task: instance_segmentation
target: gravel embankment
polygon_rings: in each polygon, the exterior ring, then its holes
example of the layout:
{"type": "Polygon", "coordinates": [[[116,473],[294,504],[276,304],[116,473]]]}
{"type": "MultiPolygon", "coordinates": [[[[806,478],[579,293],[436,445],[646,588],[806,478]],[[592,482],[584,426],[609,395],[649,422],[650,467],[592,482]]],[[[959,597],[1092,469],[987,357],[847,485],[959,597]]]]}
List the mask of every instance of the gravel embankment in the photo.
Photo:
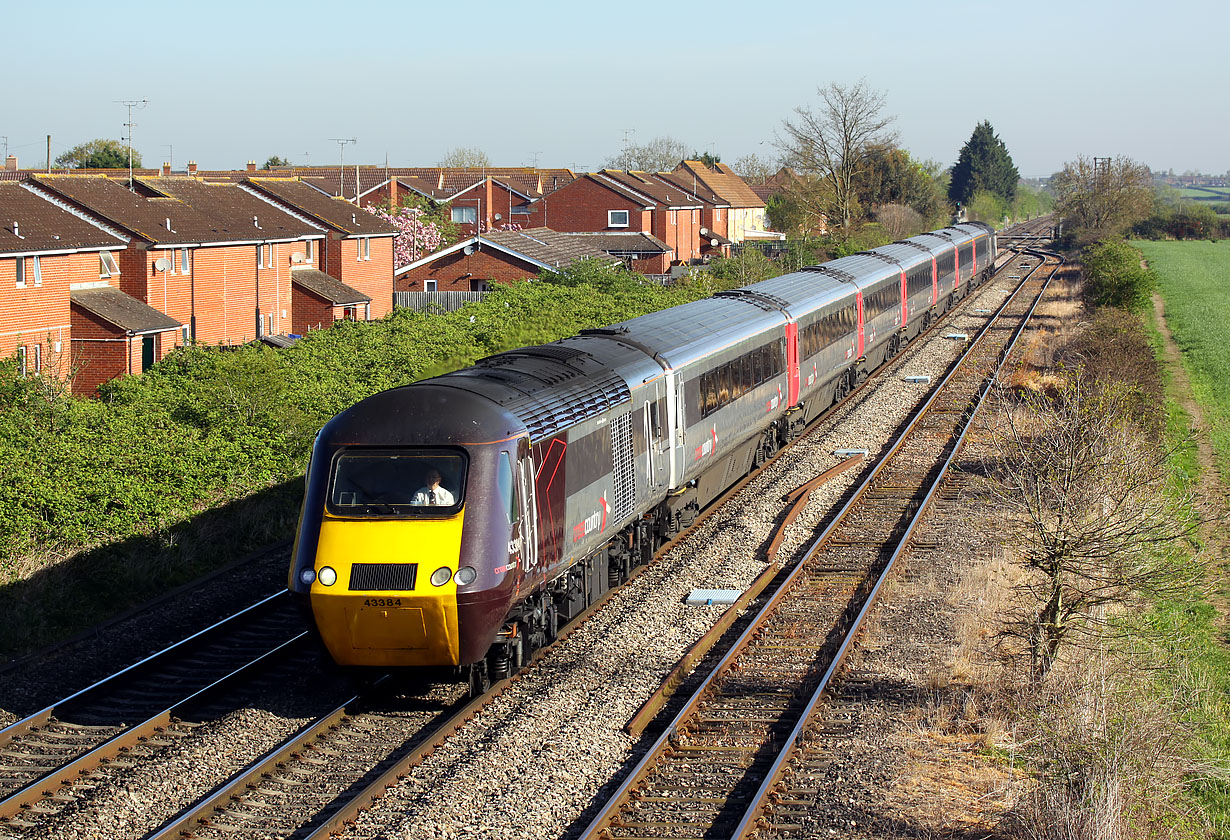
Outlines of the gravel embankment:
{"type": "Polygon", "coordinates": [[[723,607],[685,607],[683,599],[692,588],[745,589],[764,568],[763,551],[783,510],[782,495],[840,460],[831,454],[836,448],[867,448],[873,456],[862,470],[848,472],[815,491],[808,506],[788,531],[779,558],[793,559],[809,545],[817,525],[846,490],[866,471],[929,388],[901,381],[903,375],[929,374],[936,382],[963,347],[942,335],[954,331],[973,333],[986,317],[969,310],[996,307],[1006,294],[999,284],[989,284],[973,304],[930,337],[907,350],[865,396],[822,425],[771,466],[688,539],[615,596],[606,608],[568,639],[360,819],[346,837],[469,838],[534,838],[566,836],[585,826],[584,814],[595,794],[635,756],[636,743],[621,729],[693,642],[713,624],[723,607]]]}

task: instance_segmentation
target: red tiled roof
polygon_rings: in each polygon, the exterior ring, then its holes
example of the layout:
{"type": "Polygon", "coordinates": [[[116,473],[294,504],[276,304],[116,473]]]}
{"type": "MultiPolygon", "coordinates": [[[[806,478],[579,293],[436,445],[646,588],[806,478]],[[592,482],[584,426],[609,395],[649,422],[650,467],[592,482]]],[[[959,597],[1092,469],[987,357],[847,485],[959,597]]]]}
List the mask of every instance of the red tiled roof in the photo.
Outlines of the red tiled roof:
{"type": "Polygon", "coordinates": [[[682,161],[674,171],[683,175],[694,177],[719,196],[726,200],[731,208],[756,208],[765,206],[763,200],[727,165],[718,162],[716,169],[711,169],[699,160],[682,161]]]}
{"type": "Polygon", "coordinates": [[[690,192],[676,185],[659,179],[651,173],[643,172],[628,172],[616,170],[602,170],[598,175],[609,179],[627,188],[650,198],[656,203],[669,207],[702,207],[702,201],[690,192]]]}

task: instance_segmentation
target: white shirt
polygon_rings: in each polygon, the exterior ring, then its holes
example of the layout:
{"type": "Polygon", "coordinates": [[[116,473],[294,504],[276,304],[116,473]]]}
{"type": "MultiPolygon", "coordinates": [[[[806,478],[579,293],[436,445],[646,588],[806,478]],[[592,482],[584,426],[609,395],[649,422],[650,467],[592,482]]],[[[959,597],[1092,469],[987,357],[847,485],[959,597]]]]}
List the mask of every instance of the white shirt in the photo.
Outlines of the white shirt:
{"type": "Polygon", "coordinates": [[[455,503],[454,496],[441,485],[434,488],[424,486],[417,491],[412,498],[410,504],[416,506],[451,506],[455,503]]]}

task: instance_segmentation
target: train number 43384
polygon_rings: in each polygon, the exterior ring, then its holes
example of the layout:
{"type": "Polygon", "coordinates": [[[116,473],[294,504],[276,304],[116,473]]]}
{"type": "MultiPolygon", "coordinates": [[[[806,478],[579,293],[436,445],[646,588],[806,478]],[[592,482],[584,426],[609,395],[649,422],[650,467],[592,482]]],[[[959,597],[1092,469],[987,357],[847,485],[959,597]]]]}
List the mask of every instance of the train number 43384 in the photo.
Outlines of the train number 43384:
{"type": "Polygon", "coordinates": [[[375,607],[397,607],[401,606],[401,598],[368,598],[364,600],[364,606],[375,607]]]}

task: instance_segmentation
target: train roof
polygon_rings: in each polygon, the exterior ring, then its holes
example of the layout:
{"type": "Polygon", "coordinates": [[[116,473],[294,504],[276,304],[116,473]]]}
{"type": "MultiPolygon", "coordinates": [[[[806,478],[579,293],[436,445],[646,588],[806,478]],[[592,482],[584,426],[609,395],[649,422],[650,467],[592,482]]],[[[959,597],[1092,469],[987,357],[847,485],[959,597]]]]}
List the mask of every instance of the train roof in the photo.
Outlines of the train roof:
{"type": "Polygon", "coordinates": [[[738,294],[740,290],[732,290],[714,297],[692,302],[618,323],[604,329],[583,331],[583,335],[603,336],[630,343],[659,358],[664,364],[676,369],[684,367],[699,358],[784,323],[783,302],[773,303],[738,294]]]}
{"type": "Polygon", "coordinates": [[[524,424],[512,410],[481,394],[441,385],[442,377],[379,392],[362,400],[335,416],[320,432],[332,445],[353,446],[452,445],[479,444],[511,438],[523,432],[524,424]]]}

